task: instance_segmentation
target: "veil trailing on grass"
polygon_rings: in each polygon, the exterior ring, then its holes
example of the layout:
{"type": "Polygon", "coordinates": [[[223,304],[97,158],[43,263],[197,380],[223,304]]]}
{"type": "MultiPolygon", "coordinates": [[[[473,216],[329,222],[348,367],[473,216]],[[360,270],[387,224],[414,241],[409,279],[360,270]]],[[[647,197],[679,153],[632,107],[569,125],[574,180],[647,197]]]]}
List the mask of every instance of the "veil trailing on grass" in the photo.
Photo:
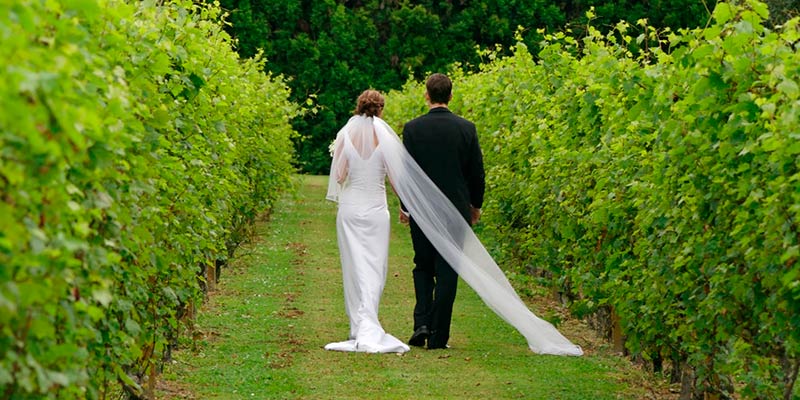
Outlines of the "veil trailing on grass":
{"type": "MultiPolygon", "coordinates": [[[[469,225],[455,207],[421,169],[406,150],[399,138],[387,123],[381,119],[355,116],[347,124],[361,127],[370,123],[374,129],[358,129],[365,132],[373,131],[383,154],[388,175],[398,195],[414,220],[442,256],[466,283],[470,285],[488,306],[498,315],[514,327],[526,338],[529,347],[534,353],[579,356],[583,354],[582,349],[568,340],[549,323],[533,314],[521,300],[503,273],[476,236],[469,225]]],[[[330,179],[329,196],[335,197],[338,191],[336,179],[330,179]]]]}

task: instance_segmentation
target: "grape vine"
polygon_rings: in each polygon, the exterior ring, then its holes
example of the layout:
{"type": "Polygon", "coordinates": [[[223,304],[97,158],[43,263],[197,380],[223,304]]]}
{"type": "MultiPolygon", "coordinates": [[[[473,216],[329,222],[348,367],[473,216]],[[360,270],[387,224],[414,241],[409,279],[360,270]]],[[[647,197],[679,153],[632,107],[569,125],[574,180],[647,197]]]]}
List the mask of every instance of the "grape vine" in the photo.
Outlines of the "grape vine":
{"type": "Polygon", "coordinates": [[[153,391],[153,376],[181,327],[181,321],[201,295],[198,282],[200,271],[227,259],[260,213],[270,208],[281,191],[291,187],[292,130],[289,121],[298,112],[282,79],[264,72],[264,59],[240,59],[232,49],[233,41],[221,28],[222,11],[214,5],[198,5],[189,0],[128,2],[119,0],[41,1],[22,0],[0,5],[0,58],[4,60],[0,82],[0,297],[0,394],[4,398],[104,398],[120,390],[137,397],[153,391]]]}
{"type": "MultiPolygon", "coordinates": [[[[672,367],[672,379],[681,383],[684,399],[702,395],[792,399],[800,361],[800,177],[800,69],[798,17],[771,31],[763,25],[769,14],[765,4],[750,0],[719,3],[707,28],[677,31],[649,29],[646,21],[636,21],[646,33],[636,37],[628,36],[629,24],[621,21],[607,36],[590,27],[582,41],[562,33],[549,35],[538,54],[530,54],[522,43],[515,48],[513,56],[502,58],[486,53],[487,62],[479,73],[454,72],[454,110],[477,124],[487,166],[488,190],[484,226],[497,240],[496,250],[512,271],[544,276],[572,299],[571,308],[581,316],[607,309],[618,315],[628,351],[658,369],[667,361],[672,367]]],[[[423,85],[410,81],[402,90],[388,94],[385,118],[402,130],[402,123],[424,112],[423,85]]]]}

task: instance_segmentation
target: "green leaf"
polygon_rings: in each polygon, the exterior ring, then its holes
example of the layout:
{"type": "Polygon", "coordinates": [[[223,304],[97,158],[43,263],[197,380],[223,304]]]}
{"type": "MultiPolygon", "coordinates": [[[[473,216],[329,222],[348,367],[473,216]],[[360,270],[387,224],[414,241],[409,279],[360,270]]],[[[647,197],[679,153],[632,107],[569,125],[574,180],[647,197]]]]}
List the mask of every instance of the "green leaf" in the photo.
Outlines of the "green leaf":
{"type": "Polygon", "coordinates": [[[732,18],[733,12],[731,7],[732,6],[725,2],[719,2],[716,6],[712,14],[712,15],[715,20],[717,24],[722,25],[729,21],[732,18]]]}
{"type": "Polygon", "coordinates": [[[87,306],[86,307],[86,311],[92,321],[96,322],[104,319],[106,315],[103,309],[94,305],[89,305],[87,306]]]}
{"type": "Polygon", "coordinates": [[[142,390],[141,386],[131,379],[126,372],[122,370],[121,365],[114,362],[113,367],[118,378],[124,382],[125,384],[138,390],[142,390]]]}
{"type": "MultiPolygon", "coordinates": [[[[722,26],[720,25],[713,25],[704,29],[703,33],[706,40],[713,40],[719,37],[722,32],[722,26]]],[[[704,47],[712,47],[708,45],[704,47]]]]}
{"type": "Polygon", "coordinates": [[[782,148],[784,144],[784,142],[781,137],[778,137],[771,134],[767,134],[762,136],[761,146],[764,151],[769,152],[773,152],[782,148]]]}
{"type": "Polygon", "coordinates": [[[31,7],[27,7],[21,4],[17,3],[11,3],[12,5],[10,12],[10,16],[12,20],[15,19],[18,21],[23,30],[27,32],[34,32],[37,30],[36,26],[36,22],[37,19],[31,7]]]}
{"type": "Polygon", "coordinates": [[[754,1],[749,3],[748,3],[758,15],[762,20],[766,20],[769,18],[769,14],[768,3],[759,1],[754,1]]]}
{"type": "Polygon", "coordinates": [[[799,285],[800,283],[797,278],[800,278],[800,269],[796,268],[791,269],[782,276],[781,281],[784,286],[793,289],[799,285]]]}
{"type": "Polygon", "coordinates": [[[189,76],[189,78],[195,89],[198,90],[202,88],[202,87],[206,85],[206,81],[200,76],[192,72],[189,76]]]}
{"type": "Polygon", "coordinates": [[[10,371],[6,368],[5,367],[4,363],[0,363],[0,386],[5,386],[12,383],[14,379],[10,371]]]}
{"type": "Polygon", "coordinates": [[[92,298],[97,301],[105,307],[109,305],[113,299],[111,292],[106,288],[101,288],[92,290],[92,298]]]}
{"type": "Polygon", "coordinates": [[[55,327],[50,320],[45,317],[43,318],[36,318],[31,321],[30,330],[31,335],[36,338],[41,339],[52,339],[55,335],[55,327]]]}
{"type": "Polygon", "coordinates": [[[47,371],[47,380],[52,384],[58,385],[62,387],[66,387],[70,385],[70,381],[69,377],[65,374],[61,372],[55,371],[49,370],[51,371],[47,371]]]}
{"type": "Polygon", "coordinates": [[[800,154],[800,141],[795,140],[786,149],[786,153],[789,155],[795,155],[800,154]]]}
{"type": "Polygon", "coordinates": [[[83,17],[89,19],[97,17],[101,10],[100,6],[96,0],[71,0],[69,4],[71,8],[81,11],[83,17]]]}
{"type": "MultiPolygon", "coordinates": [[[[799,255],[800,257],[800,246],[796,245],[788,248],[781,257],[780,260],[781,263],[785,263],[789,260],[798,258],[799,255]]],[[[797,269],[795,269],[795,274],[797,271],[797,269]]]]}
{"type": "Polygon", "coordinates": [[[141,327],[140,326],[137,322],[130,318],[127,318],[125,322],[125,327],[128,332],[133,336],[135,337],[139,335],[141,331],[141,327]]]}
{"type": "Polygon", "coordinates": [[[787,78],[780,83],[776,87],[779,91],[784,93],[788,97],[793,100],[797,99],[800,91],[798,88],[798,83],[791,79],[787,78]]]}

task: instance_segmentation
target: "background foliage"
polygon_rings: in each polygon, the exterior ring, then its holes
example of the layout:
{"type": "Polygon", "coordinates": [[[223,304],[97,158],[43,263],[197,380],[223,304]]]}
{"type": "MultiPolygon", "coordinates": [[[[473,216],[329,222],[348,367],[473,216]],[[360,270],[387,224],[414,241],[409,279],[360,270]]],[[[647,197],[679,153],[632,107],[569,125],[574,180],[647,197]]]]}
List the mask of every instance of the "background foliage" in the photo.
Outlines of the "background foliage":
{"type": "Polygon", "coordinates": [[[237,39],[239,53],[249,58],[263,48],[270,70],[291,77],[289,84],[293,90],[293,100],[301,104],[311,97],[310,104],[315,112],[294,120],[294,126],[300,134],[296,142],[300,169],[310,173],[326,173],[329,166],[328,145],[352,111],[358,94],[369,87],[384,91],[399,88],[409,78],[422,79],[427,72],[446,71],[454,62],[471,69],[482,62],[475,48],[493,48],[497,43],[506,48],[514,43],[518,26],[526,27],[521,39],[535,52],[543,35],[537,29],[553,32],[572,26],[577,37],[585,35],[585,12],[594,5],[596,17],[594,25],[604,33],[620,20],[634,21],[647,17],[651,26],[680,28],[702,26],[707,22],[714,1],[704,0],[661,0],[646,2],[627,0],[578,0],[564,1],[530,0],[482,0],[478,1],[388,0],[221,0],[222,7],[231,12],[229,32],[237,39]]]}
{"type": "Polygon", "coordinates": [[[183,318],[199,295],[198,274],[203,269],[225,259],[237,245],[255,217],[269,207],[291,180],[291,118],[298,113],[282,80],[265,73],[263,58],[240,59],[231,47],[231,38],[221,29],[219,8],[182,0],[131,2],[112,0],[83,0],[66,2],[18,1],[0,4],[0,57],[4,62],[0,75],[0,280],[0,395],[4,398],[103,398],[120,390],[132,395],[142,394],[146,377],[155,375],[157,363],[166,356],[183,318]]]}
{"type": "MultiPolygon", "coordinates": [[[[674,380],[682,383],[683,398],[729,398],[736,393],[747,398],[791,398],[800,363],[800,181],[800,94],[799,17],[773,30],[764,26],[769,14],[765,4],[749,0],[736,7],[723,2],[714,10],[714,19],[706,28],[677,31],[656,29],[639,20],[641,35],[632,35],[628,23],[619,24],[607,35],[589,27],[582,41],[565,34],[548,35],[536,59],[521,42],[510,57],[497,57],[474,74],[456,72],[454,110],[477,123],[488,168],[488,188],[484,225],[497,239],[505,264],[547,280],[571,297],[573,310],[582,315],[610,308],[619,316],[629,351],[658,370],[667,359],[674,380]],[[648,50],[638,54],[629,52],[630,42],[648,50]]],[[[419,98],[425,87],[411,81],[388,96],[385,116],[400,131],[403,122],[420,113],[419,98]]]]}

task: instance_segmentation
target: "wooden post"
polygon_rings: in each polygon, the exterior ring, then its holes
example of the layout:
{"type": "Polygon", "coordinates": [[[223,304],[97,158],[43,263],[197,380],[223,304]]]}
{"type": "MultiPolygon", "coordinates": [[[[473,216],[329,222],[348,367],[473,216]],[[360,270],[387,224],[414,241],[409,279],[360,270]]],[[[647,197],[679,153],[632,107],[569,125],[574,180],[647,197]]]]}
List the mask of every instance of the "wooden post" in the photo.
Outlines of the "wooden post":
{"type": "Polygon", "coordinates": [[[613,351],[620,353],[625,353],[624,338],[619,317],[616,313],[615,309],[612,306],[610,315],[611,323],[611,338],[613,351]]]}
{"type": "Polygon", "coordinates": [[[211,264],[207,264],[205,269],[206,271],[206,279],[207,291],[210,292],[215,290],[216,280],[216,270],[215,265],[211,264]]]}

